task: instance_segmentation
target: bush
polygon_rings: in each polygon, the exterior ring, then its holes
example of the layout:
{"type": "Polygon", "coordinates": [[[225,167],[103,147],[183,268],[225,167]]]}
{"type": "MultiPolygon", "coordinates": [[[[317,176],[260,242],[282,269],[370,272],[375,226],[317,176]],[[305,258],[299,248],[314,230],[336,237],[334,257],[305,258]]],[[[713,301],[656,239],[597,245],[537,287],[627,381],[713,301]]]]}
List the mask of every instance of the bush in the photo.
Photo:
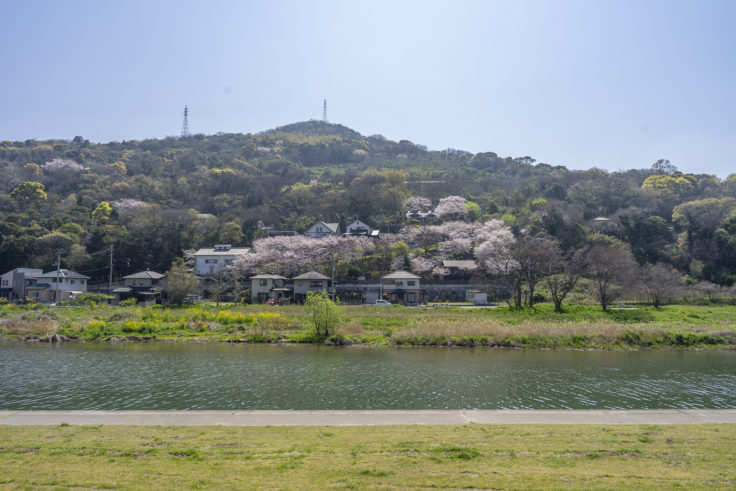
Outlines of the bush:
{"type": "Polygon", "coordinates": [[[129,298],[124,300],[123,299],[120,303],[120,306],[132,306],[137,304],[137,302],[136,298],[132,297],[129,298]]]}
{"type": "Polygon", "coordinates": [[[102,303],[108,303],[108,301],[114,298],[113,296],[104,294],[94,293],[83,293],[77,297],[68,301],[67,305],[82,306],[86,305],[91,306],[102,303]]]}
{"type": "Polygon", "coordinates": [[[332,301],[324,291],[318,292],[307,292],[305,306],[309,321],[315,329],[317,336],[329,336],[329,331],[337,326],[344,319],[344,309],[338,304],[332,301]]]}

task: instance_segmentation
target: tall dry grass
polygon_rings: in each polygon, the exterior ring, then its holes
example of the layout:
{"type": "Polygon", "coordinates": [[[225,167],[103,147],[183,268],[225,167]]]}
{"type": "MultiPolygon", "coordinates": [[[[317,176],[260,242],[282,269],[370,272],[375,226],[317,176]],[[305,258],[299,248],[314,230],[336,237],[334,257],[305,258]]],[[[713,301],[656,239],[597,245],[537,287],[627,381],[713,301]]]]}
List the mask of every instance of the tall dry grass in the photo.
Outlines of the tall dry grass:
{"type": "Polygon", "coordinates": [[[30,334],[42,336],[53,334],[58,327],[58,323],[54,320],[47,316],[42,315],[37,317],[20,316],[8,319],[0,320],[0,332],[3,331],[10,335],[23,336],[30,334]]]}

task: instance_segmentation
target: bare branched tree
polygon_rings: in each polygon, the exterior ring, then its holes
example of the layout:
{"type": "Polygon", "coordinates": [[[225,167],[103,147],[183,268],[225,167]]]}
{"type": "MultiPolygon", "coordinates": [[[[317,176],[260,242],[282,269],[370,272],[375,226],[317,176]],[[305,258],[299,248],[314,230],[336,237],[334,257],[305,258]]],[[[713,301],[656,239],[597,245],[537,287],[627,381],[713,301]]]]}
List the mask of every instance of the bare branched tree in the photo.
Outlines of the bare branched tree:
{"type": "Polygon", "coordinates": [[[635,265],[631,254],[627,251],[604,245],[594,245],[586,252],[586,275],[593,283],[593,292],[604,311],[608,310],[607,306],[622,295],[626,286],[631,287],[634,280],[634,272],[635,265]]]}
{"type": "Polygon", "coordinates": [[[549,291],[555,306],[555,313],[563,313],[562,304],[567,295],[574,289],[585,270],[585,260],[583,250],[579,250],[566,257],[562,255],[559,246],[554,252],[547,266],[546,272],[545,283],[549,291]]]}
{"type": "Polygon", "coordinates": [[[674,298],[683,292],[683,285],[678,272],[670,265],[660,263],[653,265],[648,265],[643,268],[641,274],[641,290],[648,300],[650,300],[655,308],[659,308],[664,303],[674,298]]]}

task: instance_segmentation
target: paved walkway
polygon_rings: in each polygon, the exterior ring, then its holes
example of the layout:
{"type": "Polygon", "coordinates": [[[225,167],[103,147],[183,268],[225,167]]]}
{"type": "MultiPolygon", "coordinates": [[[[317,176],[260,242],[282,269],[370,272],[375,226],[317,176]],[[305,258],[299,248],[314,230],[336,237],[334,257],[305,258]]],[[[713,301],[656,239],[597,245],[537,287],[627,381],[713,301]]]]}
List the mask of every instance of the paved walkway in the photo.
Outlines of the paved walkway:
{"type": "Polygon", "coordinates": [[[377,410],[359,411],[327,410],[305,411],[265,411],[261,410],[245,411],[22,411],[0,411],[0,425],[56,425],[64,423],[72,425],[156,425],[179,426],[214,425],[238,426],[326,426],[395,425],[461,425],[470,423],[487,424],[686,424],[713,423],[736,423],[736,409],[718,410],[413,410],[377,410]]]}

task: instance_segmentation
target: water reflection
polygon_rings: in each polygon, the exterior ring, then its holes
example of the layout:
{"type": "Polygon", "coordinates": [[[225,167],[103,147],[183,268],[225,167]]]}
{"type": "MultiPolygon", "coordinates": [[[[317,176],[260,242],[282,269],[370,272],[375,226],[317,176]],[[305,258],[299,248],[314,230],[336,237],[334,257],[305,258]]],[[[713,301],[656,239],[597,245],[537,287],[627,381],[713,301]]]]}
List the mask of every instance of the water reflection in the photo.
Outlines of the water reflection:
{"type": "Polygon", "coordinates": [[[346,348],[296,346],[193,344],[164,343],[115,345],[103,344],[69,344],[55,345],[0,342],[0,409],[445,409],[513,409],[736,408],[736,353],[725,351],[703,352],[682,351],[627,352],[537,351],[443,348],[346,348]]]}

